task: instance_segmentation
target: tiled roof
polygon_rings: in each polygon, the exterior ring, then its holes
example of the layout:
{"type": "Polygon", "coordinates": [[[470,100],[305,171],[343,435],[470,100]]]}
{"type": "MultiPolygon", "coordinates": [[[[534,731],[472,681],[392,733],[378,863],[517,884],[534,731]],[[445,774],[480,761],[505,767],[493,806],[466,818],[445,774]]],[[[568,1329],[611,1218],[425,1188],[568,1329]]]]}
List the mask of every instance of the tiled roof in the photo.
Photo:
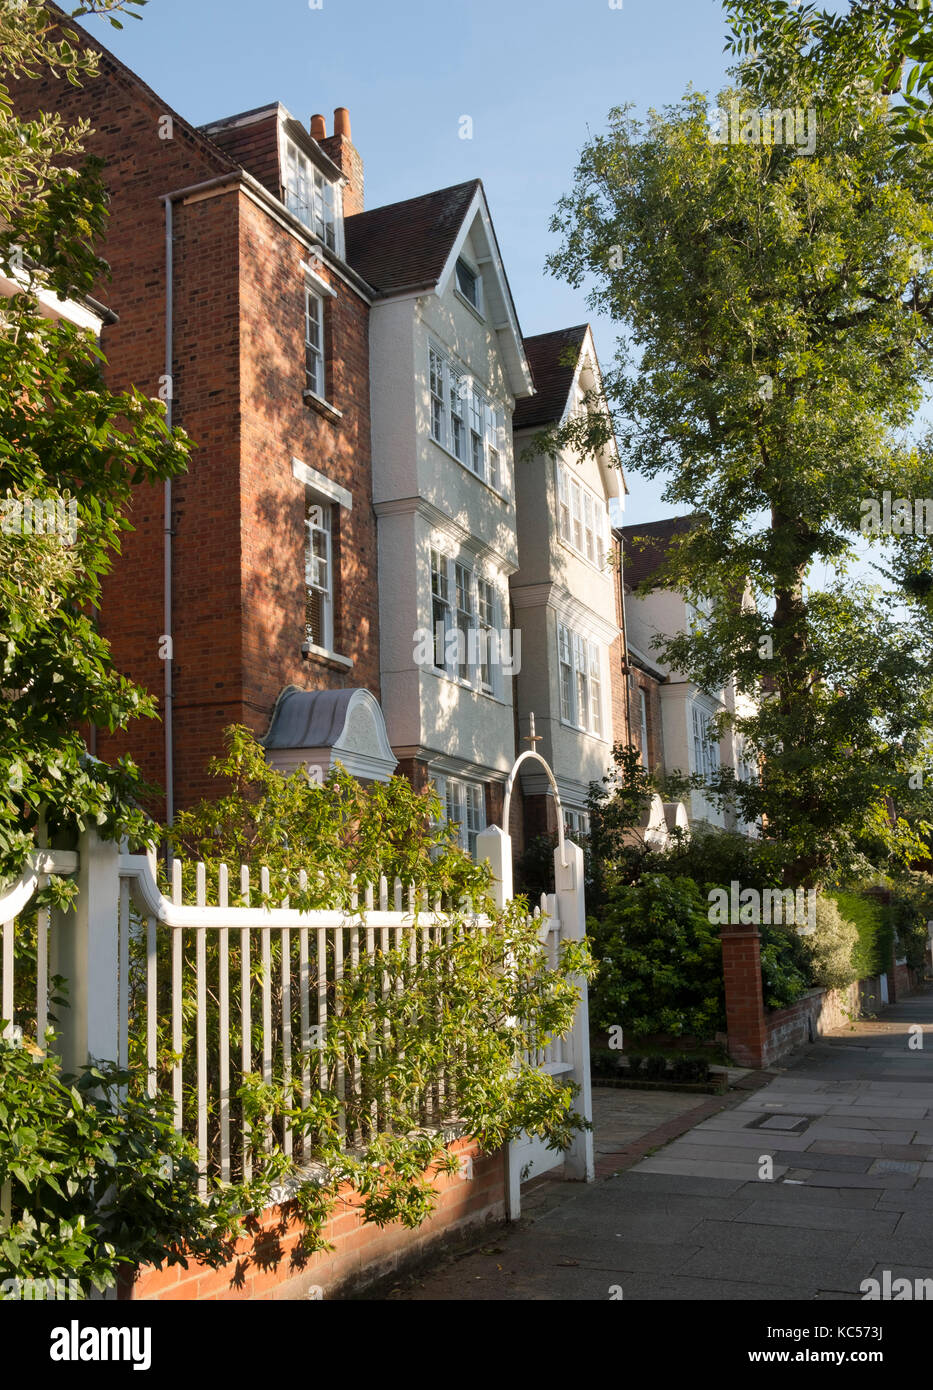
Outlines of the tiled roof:
{"type": "Polygon", "coordinates": [[[481,184],[479,179],[399,202],[357,214],[345,220],[346,260],[373,287],[383,293],[436,284],[444,268],[469,206],[481,184]]]}
{"type": "Polygon", "coordinates": [[[697,524],[697,517],[691,514],[650,523],[635,524],[615,529],[615,534],[620,537],[623,545],[623,575],[626,586],[633,589],[655,573],[663,563],[671,539],[692,529],[697,524]],[[632,544],[644,538],[645,543],[632,544]]]}
{"type": "Polygon", "coordinates": [[[513,429],[520,429],[542,426],[559,420],[563,416],[587,326],[584,324],[558,330],[524,339],[525,354],[531,367],[537,394],[517,402],[513,418],[513,429]],[[572,364],[569,360],[571,348],[576,349],[572,364]],[[566,353],[567,361],[562,361],[566,353]]]}

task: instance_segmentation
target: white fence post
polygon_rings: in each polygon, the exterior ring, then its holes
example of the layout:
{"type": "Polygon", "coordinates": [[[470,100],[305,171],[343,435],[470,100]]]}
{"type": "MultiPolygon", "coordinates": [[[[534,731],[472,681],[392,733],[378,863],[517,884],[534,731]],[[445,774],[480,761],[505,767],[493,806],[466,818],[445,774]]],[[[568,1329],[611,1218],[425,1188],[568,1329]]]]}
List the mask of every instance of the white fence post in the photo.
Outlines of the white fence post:
{"type": "Polygon", "coordinates": [[[119,947],[120,935],[119,912],[119,845],[101,839],[92,828],[81,834],[79,845],[78,892],[75,908],[66,912],[54,910],[50,955],[50,971],[65,977],[67,1005],[59,1007],[58,1044],[64,1071],[76,1072],[91,1059],[116,1063],[119,1056],[119,947]]]}
{"type": "MultiPolygon", "coordinates": [[[[584,875],[584,855],[581,847],[565,839],[564,846],[567,867],[562,864],[560,848],[555,850],[555,883],[560,915],[562,939],[583,940],[586,931],[584,875]]],[[[568,1039],[573,1062],[572,1079],[580,1088],[577,1100],[578,1109],[592,1122],[592,1092],[590,1071],[588,997],[587,982],[581,979],[577,981],[581,989],[581,996],[573,1027],[568,1039]]],[[[567,1176],[578,1181],[593,1181],[595,1176],[593,1137],[592,1130],[577,1133],[565,1155],[564,1163],[567,1176]]]]}
{"type": "Polygon", "coordinates": [[[489,862],[494,879],[493,895],[497,908],[503,908],[513,897],[512,843],[510,835],[498,826],[491,826],[479,833],[476,842],[476,854],[478,863],[489,862]]]}
{"type": "MultiPolygon", "coordinates": [[[[489,862],[493,877],[493,896],[497,908],[502,909],[513,897],[513,879],[512,844],[510,835],[499,826],[491,826],[477,835],[476,849],[477,862],[489,862]]],[[[511,1222],[519,1220],[521,1197],[521,1170],[513,1144],[507,1143],[504,1148],[504,1176],[506,1219],[511,1222]]]]}

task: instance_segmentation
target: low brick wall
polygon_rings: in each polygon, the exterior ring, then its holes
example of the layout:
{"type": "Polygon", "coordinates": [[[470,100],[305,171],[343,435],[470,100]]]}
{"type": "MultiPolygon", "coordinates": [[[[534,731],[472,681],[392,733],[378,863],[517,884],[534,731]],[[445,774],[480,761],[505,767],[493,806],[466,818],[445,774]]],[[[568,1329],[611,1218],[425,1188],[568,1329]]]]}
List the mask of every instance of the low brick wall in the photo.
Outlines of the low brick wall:
{"type": "Polygon", "coordinates": [[[856,983],[843,990],[813,989],[786,1009],[765,1012],[765,1039],[761,1066],[768,1066],[797,1048],[821,1035],[843,1027],[859,1013],[860,985],[856,983]]]}
{"type": "MultiPolygon", "coordinates": [[[[731,924],[722,928],[723,966],[729,1053],[738,1065],[754,1068],[767,1067],[817,1036],[844,1027],[850,1019],[866,1012],[875,1013],[881,1006],[880,979],[858,981],[842,991],[812,990],[787,1009],[769,1011],[764,1008],[760,968],[760,938],[756,926],[731,924]]],[[[912,992],[916,986],[913,973],[904,965],[894,965],[888,976],[890,1002],[912,992]]]]}
{"type": "Polygon", "coordinates": [[[361,1222],[359,1195],[349,1192],[341,1198],[323,1233],[334,1249],[303,1260],[296,1249],[303,1229],[292,1207],[273,1207],[261,1213],[248,1234],[238,1241],[235,1259],[217,1271],[195,1262],[159,1270],[149,1266],[139,1270],[133,1284],[120,1292],[124,1299],[148,1301],[295,1300],[330,1298],[342,1291],[356,1290],[419,1261],[445,1243],[459,1240],[472,1228],[505,1219],[504,1158],[502,1152],[484,1156],[471,1140],[452,1142],[449,1150],[471,1161],[470,1177],[440,1175],[435,1181],[439,1195],[434,1212],[419,1228],[409,1229],[398,1223],[382,1228],[361,1222]]]}

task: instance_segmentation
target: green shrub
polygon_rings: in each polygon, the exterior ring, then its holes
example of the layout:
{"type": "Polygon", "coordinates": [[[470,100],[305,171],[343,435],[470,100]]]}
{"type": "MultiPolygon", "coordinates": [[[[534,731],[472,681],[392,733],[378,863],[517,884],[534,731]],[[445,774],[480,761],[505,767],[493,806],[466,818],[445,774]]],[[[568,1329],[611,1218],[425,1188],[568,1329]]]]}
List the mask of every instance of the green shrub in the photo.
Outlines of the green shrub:
{"type": "Polygon", "coordinates": [[[34,1045],[0,1041],[0,1185],[9,1184],[10,1219],[0,1230],[0,1276],[24,1279],[74,1279],[85,1293],[113,1286],[120,1263],[187,1264],[187,1255],[217,1267],[230,1257],[229,1237],[238,1221],[228,1195],[214,1194],[204,1203],[198,1198],[196,1152],[174,1130],[171,1097],[154,1100],[133,1091],[130,1074],[110,1068],[88,1068],[73,1080],[61,1075],[56,1059],[34,1045]]]}
{"type": "Polygon", "coordinates": [[[768,1009],[779,1009],[788,1007],[805,994],[811,986],[808,959],[801,938],[794,929],[776,925],[763,924],[759,928],[761,941],[760,954],[764,1005],[768,1009]]]}
{"type": "Polygon", "coordinates": [[[686,1057],[676,1059],[672,1065],[672,1079],[688,1083],[700,1083],[708,1081],[710,1074],[710,1067],[707,1061],[695,1058],[686,1057]]]}
{"type": "Polygon", "coordinates": [[[652,1055],[647,1058],[646,1067],[645,1067],[647,1078],[654,1081],[660,1081],[665,1079],[667,1075],[667,1060],[664,1056],[658,1055],[652,1055]]]}
{"type": "Polygon", "coordinates": [[[854,963],[859,940],[857,928],[852,922],[843,916],[836,902],[820,893],[816,901],[816,917],[815,930],[810,934],[802,937],[810,968],[810,977],[814,985],[827,989],[844,989],[858,978],[854,963]]]}
{"type": "Polygon", "coordinates": [[[628,1069],[631,1073],[637,1075],[642,1071],[646,1058],[640,1054],[630,1054],[627,1059],[628,1069]]]}
{"type": "Polygon", "coordinates": [[[885,917],[894,932],[897,945],[897,954],[905,956],[909,965],[914,971],[923,972],[928,941],[928,921],[933,920],[933,875],[916,872],[896,881],[892,887],[892,901],[885,917]]]}
{"type": "Polygon", "coordinates": [[[876,977],[889,971],[894,932],[890,917],[878,901],[870,897],[865,897],[854,891],[839,891],[826,895],[835,903],[843,917],[855,926],[857,937],[852,959],[853,979],[864,979],[876,977]]]}
{"type": "Polygon", "coordinates": [[[689,837],[652,856],[649,867],[651,872],[662,873],[675,877],[688,877],[707,887],[728,887],[735,881],[745,888],[756,888],[760,891],[781,886],[780,849],[774,843],[697,824],[691,831],[689,837]]]}
{"type": "Polygon", "coordinates": [[[615,886],[599,919],[590,919],[589,927],[599,968],[593,992],[593,1018],[598,1029],[623,1024],[627,1035],[636,1038],[657,1032],[674,1036],[689,1035],[707,1039],[725,1026],[721,953],[718,929],[709,922],[708,904],[693,880],[651,874],[635,886],[615,886]]]}

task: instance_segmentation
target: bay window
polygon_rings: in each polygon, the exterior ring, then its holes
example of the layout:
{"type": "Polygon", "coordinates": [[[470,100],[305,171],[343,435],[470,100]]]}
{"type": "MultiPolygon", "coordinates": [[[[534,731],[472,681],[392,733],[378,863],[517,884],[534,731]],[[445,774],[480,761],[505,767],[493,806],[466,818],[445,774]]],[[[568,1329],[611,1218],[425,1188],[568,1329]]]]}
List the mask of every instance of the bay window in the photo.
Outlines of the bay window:
{"type": "Polygon", "coordinates": [[[558,623],[558,656],[561,720],[577,728],[601,737],[603,730],[601,664],[599,644],[558,623]]]}
{"type": "Polygon", "coordinates": [[[561,539],[597,568],[604,568],[607,549],[608,512],[604,501],[592,493],[575,477],[565,465],[557,463],[558,531],[561,539]]]}
{"type": "Polygon", "coordinates": [[[503,412],[495,407],[473,380],[462,372],[439,349],[432,346],[429,350],[429,386],[432,438],[479,478],[501,494],[506,489],[502,462],[505,429],[503,412]]]}

